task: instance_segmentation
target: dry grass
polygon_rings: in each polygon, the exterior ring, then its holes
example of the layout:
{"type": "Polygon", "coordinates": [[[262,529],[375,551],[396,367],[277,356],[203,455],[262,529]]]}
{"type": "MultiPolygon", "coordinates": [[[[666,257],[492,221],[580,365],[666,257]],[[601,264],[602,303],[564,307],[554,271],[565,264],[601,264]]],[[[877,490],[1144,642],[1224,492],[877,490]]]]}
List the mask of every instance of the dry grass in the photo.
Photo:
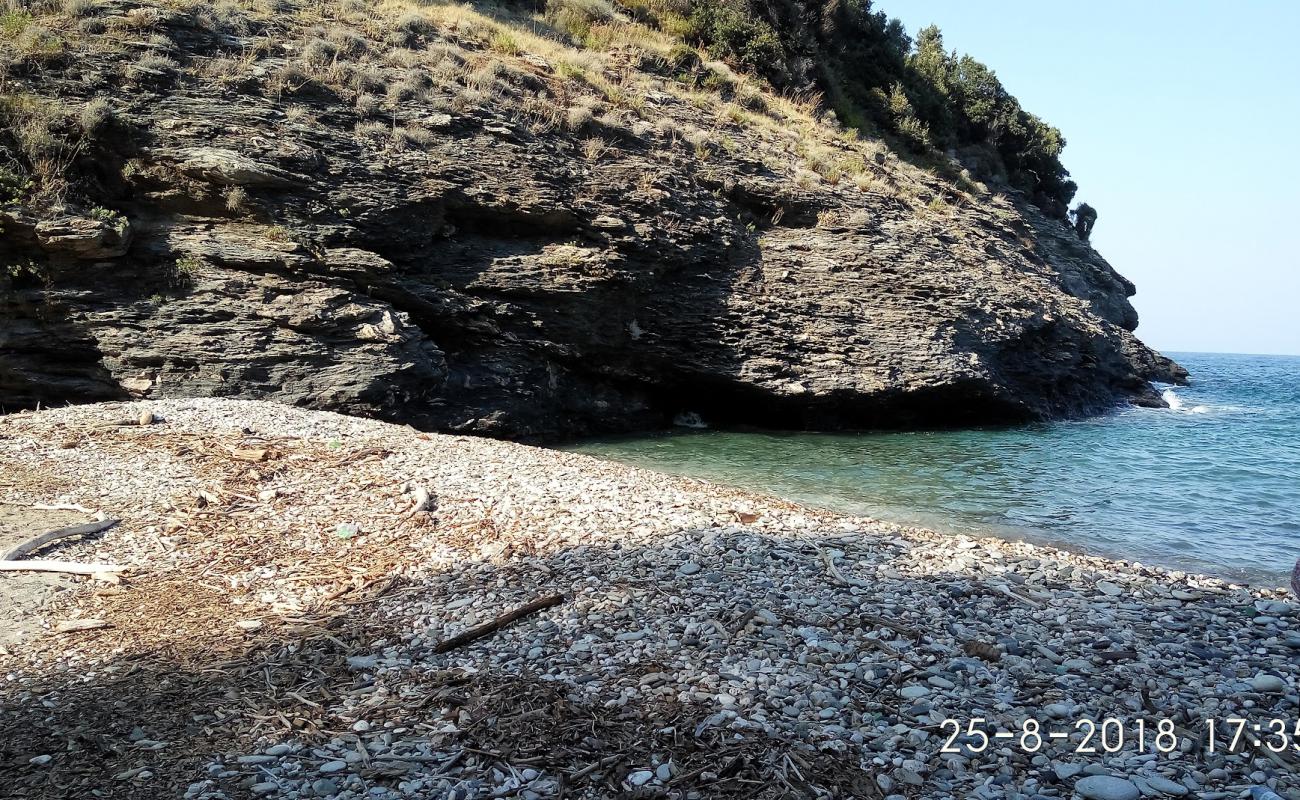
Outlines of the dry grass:
{"type": "MultiPolygon", "coordinates": [[[[882,165],[883,143],[823,123],[824,103],[817,93],[783,95],[683,42],[673,26],[689,14],[689,3],[677,0],[549,0],[544,9],[510,4],[384,0],[376,5],[356,0],[323,0],[319,2],[169,0],[113,13],[94,0],[58,0],[29,12],[12,8],[0,16],[0,41],[12,51],[0,64],[0,95],[4,92],[3,61],[53,59],[86,41],[122,53],[122,75],[134,83],[161,86],[184,75],[244,92],[259,86],[273,96],[295,95],[314,86],[335,92],[357,113],[356,134],[361,140],[404,148],[424,148],[433,134],[382,119],[424,106],[464,113],[487,109],[523,123],[535,136],[558,130],[586,136],[580,148],[589,160],[598,160],[609,146],[593,134],[599,130],[670,146],[683,141],[700,161],[720,156],[758,160],[802,185],[844,186],[913,198],[932,196],[933,176],[895,159],[882,165]],[[241,50],[177,62],[178,45],[161,35],[166,15],[184,12],[197,26],[220,31],[268,30],[241,50]],[[272,62],[268,76],[258,64],[282,55],[274,41],[289,39],[289,60],[272,62]],[[107,27],[104,34],[87,38],[78,24],[93,23],[107,27]],[[664,79],[665,70],[677,70],[682,80],[664,79]],[[155,36],[146,50],[137,42],[155,36]]],[[[80,127],[94,131],[108,121],[88,105],[80,127]]],[[[968,180],[955,183],[968,196],[982,189],[968,180]]],[[[45,160],[42,170],[57,170],[58,161],[45,160]]]]}

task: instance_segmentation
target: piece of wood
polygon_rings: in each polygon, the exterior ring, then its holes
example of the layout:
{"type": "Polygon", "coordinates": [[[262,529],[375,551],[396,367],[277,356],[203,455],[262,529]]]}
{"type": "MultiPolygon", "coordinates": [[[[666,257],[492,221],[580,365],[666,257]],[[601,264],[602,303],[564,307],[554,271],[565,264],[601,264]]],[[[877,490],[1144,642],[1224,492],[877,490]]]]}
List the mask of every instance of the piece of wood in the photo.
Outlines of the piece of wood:
{"type": "Polygon", "coordinates": [[[442,641],[433,648],[435,653],[444,653],[483,638],[522,618],[560,604],[566,599],[562,593],[538,599],[497,617],[490,621],[472,628],[458,635],[442,641]]]}
{"type": "Polygon", "coordinates": [[[0,555],[0,561],[10,561],[19,559],[57,540],[74,536],[90,535],[104,531],[118,524],[121,520],[113,519],[82,524],[49,531],[22,543],[0,555]]]}
{"type": "Polygon", "coordinates": [[[100,619],[80,619],[78,620],[69,620],[57,623],[54,629],[54,633],[65,633],[92,630],[108,627],[110,627],[109,623],[100,619]]]}
{"type": "Polygon", "coordinates": [[[1010,587],[1004,584],[994,584],[993,587],[997,592],[1009,598],[1034,609],[1040,610],[1045,607],[1037,601],[1014,592],[1010,587]]]}
{"type": "Polygon", "coordinates": [[[831,554],[827,549],[819,548],[820,555],[827,572],[835,581],[845,586],[861,588],[871,588],[870,584],[864,581],[857,579],[849,578],[843,575],[835,565],[831,554]]]}
{"type": "Polygon", "coordinates": [[[80,563],[63,561],[43,560],[18,560],[16,561],[0,561],[0,572],[22,571],[45,572],[55,572],[71,574],[91,575],[108,574],[125,571],[129,567],[102,563],[80,563]]]}

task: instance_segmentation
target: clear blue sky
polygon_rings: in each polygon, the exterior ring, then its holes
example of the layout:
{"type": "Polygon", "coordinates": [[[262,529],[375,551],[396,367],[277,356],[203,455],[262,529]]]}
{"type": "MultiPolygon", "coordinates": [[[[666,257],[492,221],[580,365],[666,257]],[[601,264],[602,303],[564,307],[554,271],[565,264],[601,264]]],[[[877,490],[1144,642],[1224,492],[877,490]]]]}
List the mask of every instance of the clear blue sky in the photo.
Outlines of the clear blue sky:
{"type": "Polygon", "coordinates": [[[992,68],[1025,108],[1061,129],[1068,142],[1062,160],[1080,186],[1076,200],[1086,201],[1100,212],[1092,241],[1100,252],[1139,288],[1134,302],[1142,318],[1138,333],[1147,343],[1161,350],[1300,354],[1300,57],[1300,4],[1289,0],[1251,0],[1230,4],[1200,0],[1102,0],[1069,4],[1039,0],[880,0],[872,5],[903,21],[911,35],[932,22],[943,30],[946,47],[968,53],[992,68]]]}

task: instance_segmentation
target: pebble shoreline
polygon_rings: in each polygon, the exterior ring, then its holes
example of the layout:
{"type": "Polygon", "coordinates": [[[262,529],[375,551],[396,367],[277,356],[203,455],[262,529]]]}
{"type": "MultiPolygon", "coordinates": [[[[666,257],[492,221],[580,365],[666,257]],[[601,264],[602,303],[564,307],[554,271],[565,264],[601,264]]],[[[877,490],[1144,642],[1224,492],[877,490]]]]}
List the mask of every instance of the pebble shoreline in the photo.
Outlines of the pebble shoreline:
{"type": "Polygon", "coordinates": [[[1300,721],[1300,620],[1285,593],[1025,543],[951,536],[805,508],[777,499],[567,453],[484,439],[420,434],[411,428],[258,402],[208,399],[85,406],[0,418],[0,500],[75,503],[124,520],[97,540],[62,544],[43,557],[136,565],[124,584],[103,595],[88,583],[49,613],[49,622],[96,617],[112,628],[31,639],[0,658],[0,733],[8,738],[0,765],[18,798],[103,787],[107,796],[344,798],[633,797],[1099,798],[1300,796],[1297,750],[1270,755],[1263,746],[1208,753],[1199,739],[1205,718],[1300,721]],[[206,749],[159,736],[149,715],[92,731],[116,756],[95,762],[61,726],[37,721],[102,683],[122,679],[139,653],[166,652],[172,664],[239,661],[243,649],[294,661],[294,689],[264,665],[279,720],[253,711],[252,688],[186,710],[204,729],[206,749]],[[566,601],[449,653],[434,653],[437,643],[538,597],[556,593],[566,601]],[[1118,753],[1076,754],[1081,718],[1120,720],[1127,740],[1118,753]],[[1019,738],[1028,720],[1073,735],[1027,753],[1019,738]],[[965,731],[975,717],[991,745],[974,753],[979,733],[958,737],[962,753],[941,753],[952,719],[965,731]],[[1154,725],[1165,718],[1179,729],[1173,753],[1155,752],[1154,725]],[[101,427],[148,411],[153,425],[101,427]],[[286,630],[330,633],[289,645],[286,630]],[[1151,725],[1143,753],[1135,745],[1139,718],[1151,725]],[[145,597],[167,599],[166,611],[142,612],[145,597]]]}

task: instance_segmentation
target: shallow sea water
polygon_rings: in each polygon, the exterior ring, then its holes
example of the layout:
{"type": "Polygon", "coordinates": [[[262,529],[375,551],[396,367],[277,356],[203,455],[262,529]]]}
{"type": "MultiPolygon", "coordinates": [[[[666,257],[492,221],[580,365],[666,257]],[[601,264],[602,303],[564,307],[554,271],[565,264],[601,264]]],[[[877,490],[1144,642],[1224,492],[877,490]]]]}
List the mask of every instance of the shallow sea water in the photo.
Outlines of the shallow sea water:
{"type": "Polygon", "coordinates": [[[1193,373],[1191,386],[1165,389],[1171,409],[1126,409],[1101,418],[1007,428],[897,433],[802,433],[687,431],[580,443],[571,449],[670,473],[698,477],[770,493],[818,506],[951,532],[998,535],[1060,545],[1113,557],[1197,571],[1264,585],[1284,585],[1300,552],[1300,357],[1184,353],[1171,355],[1193,373]]]}

